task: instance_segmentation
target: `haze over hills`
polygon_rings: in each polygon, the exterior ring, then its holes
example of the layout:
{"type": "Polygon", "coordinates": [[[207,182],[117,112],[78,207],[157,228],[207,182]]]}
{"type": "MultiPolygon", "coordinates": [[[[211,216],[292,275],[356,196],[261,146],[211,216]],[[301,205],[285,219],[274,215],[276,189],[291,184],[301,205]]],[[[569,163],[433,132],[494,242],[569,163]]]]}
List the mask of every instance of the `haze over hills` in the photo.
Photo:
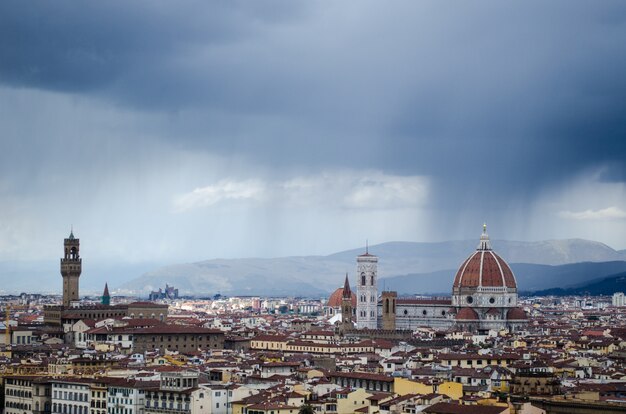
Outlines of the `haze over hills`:
{"type": "MultiPolygon", "coordinates": [[[[610,262],[582,262],[555,266],[529,263],[509,263],[515,275],[521,293],[528,293],[544,289],[547,287],[568,286],[574,283],[586,283],[592,278],[602,277],[619,272],[626,271],[626,261],[614,261],[610,262]]],[[[417,294],[421,293],[434,294],[439,293],[449,295],[450,291],[457,268],[426,273],[404,275],[381,279],[385,289],[394,290],[402,294],[417,294]]]]}
{"type": "MultiPolygon", "coordinates": [[[[364,252],[363,247],[324,256],[308,256],[272,258],[216,259],[193,263],[168,265],[146,273],[116,289],[121,293],[147,294],[150,290],[162,287],[167,283],[175,285],[182,294],[207,295],[218,293],[230,295],[289,295],[324,296],[341,285],[346,271],[354,281],[355,256],[364,252]]],[[[496,240],[492,241],[493,247],[513,268],[519,281],[520,290],[547,288],[562,285],[562,279],[574,277],[581,281],[626,270],[626,251],[617,251],[602,243],[579,239],[527,242],[496,240]],[[559,268],[563,265],[583,262],[619,262],[599,266],[579,265],[568,268],[559,268]]],[[[400,242],[389,242],[370,247],[370,252],[379,256],[379,286],[396,289],[403,293],[423,293],[448,292],[458,265],[476,248],[477,240],[465,240],[434,243],[400,242]]]]}
{"type": "Polygon", "coordinates": [[[559,287],[533,292],[534,295],[542,296],[547,295],[559,296],[570,295],[611,295],[616,292],[626,292],[626,272],[619,273],[594,279],[581,284],[567,285],[563,288],[559,287]]]}

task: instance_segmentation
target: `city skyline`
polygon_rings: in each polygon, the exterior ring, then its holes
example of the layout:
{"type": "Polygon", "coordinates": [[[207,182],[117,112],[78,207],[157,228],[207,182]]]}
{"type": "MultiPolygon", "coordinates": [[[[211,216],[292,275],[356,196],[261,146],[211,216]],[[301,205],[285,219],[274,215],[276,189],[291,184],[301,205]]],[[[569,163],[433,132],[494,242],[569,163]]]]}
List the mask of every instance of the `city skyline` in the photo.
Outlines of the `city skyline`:
{"type": "Polygon", "coordinates": [[[473,240],[485,221],[494,239],[528,240],[579,238],[600,241],[616,249],[626,249],[626,194],[624,96],[626,77],[624,6],[620,2],[514,3],[508,6],[485,2],[454,6],[428,2],[314,4],[274,1],[251,5],[243,3],[170,5],[166,3],[40,4],[33,8],[17,3],[0,4],[0,261],[42,261],[59,259],[59,240],[68,235],[71,225],[84,241],[84,255],[94,263],[180,263],[205,259],[330,254],[369,242],[473,240]]]}

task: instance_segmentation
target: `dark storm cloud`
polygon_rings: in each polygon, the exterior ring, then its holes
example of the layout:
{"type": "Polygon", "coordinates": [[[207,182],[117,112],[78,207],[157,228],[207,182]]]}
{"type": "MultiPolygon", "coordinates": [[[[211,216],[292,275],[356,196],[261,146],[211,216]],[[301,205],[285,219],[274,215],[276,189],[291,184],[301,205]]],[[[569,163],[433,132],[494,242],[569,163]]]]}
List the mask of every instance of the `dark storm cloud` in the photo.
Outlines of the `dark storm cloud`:
{"type": "Polygon", "coordinates": [[[605,168],[605,180],[626,180],[622,161],[626,155],[626,7],[623,2],[540,2],[451,4],[422,2],[311,4],[284,2],[222,2],[42,3],[4,2],[0,5],[0,80],[7,85],[85,94],[135,110],[170,114],[154,126],[165,139],[175,136],[182,146],[224,153],[243,153],[259,162],[285,168],[315,168],[326,166],[378,168],[396,173],[430,175],[436,181],[437,206],[477,206],[487,197],[494,209],[502,208],[513,199],[527,201],[540,190],[590,168],[605,168]]]}
{"type": "MultiPolygon", "coordinates": [[[[115,82],[138,81],[133,76],[147,75],[143,81],[154,85],[176,83],[175,79],[165,79],[172,74],[162,69],[170,66],[172,61],[187,58],[186,54],[197,45],[224,45],[255,34],[259,27],[269,24],[278,24],[283,19],[293,17],[298,9],[288,2],[268,2],[264,8],[253,4],[242,5],[239,1],[212,1],[210,7],[204,2],[194,1],[175,4],[163,1],[137,2],[87,2],[78,4],[70,1],[25,3],[17,1],[0,4],[0,71],[3,82],[14,86],[32,86],[44,89],[78,92],[104,88],[115,82]]],[[[142,94],[143,82],[136,82],[134,91],[129,91],[129,96],[142,94]]],[[[190,75],[182,72],[182,77],[190,75]]]]}

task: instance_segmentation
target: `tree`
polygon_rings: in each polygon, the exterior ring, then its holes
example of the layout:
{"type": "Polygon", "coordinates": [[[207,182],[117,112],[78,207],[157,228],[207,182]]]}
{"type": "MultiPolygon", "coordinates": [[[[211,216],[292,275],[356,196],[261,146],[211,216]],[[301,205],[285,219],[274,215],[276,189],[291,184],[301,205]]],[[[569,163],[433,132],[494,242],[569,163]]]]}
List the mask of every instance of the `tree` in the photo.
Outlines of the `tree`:
{"type": "Polygon", "coordinates": [[[298,414],[315,414],[315,412],[312,406],[307,403],[307,404],[302,405],[299,410],[298,414]]]}

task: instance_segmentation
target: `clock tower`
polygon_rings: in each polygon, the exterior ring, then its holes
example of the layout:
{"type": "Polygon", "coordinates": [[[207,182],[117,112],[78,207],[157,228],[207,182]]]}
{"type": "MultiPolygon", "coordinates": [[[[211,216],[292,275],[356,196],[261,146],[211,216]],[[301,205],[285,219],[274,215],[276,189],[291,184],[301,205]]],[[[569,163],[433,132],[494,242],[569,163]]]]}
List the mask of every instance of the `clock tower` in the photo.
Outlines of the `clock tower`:
{"type": "Polygon", "coordinates": [[[64,240],[64,256],[61,260],[60,269],[63,280],[63,307],[67,308],[71,306],[71,302],[79,300],[79,279],[82,269],[82,260],[79,255],[79,239],[75,238],[72,230],[69,237],[64,240]]]}

